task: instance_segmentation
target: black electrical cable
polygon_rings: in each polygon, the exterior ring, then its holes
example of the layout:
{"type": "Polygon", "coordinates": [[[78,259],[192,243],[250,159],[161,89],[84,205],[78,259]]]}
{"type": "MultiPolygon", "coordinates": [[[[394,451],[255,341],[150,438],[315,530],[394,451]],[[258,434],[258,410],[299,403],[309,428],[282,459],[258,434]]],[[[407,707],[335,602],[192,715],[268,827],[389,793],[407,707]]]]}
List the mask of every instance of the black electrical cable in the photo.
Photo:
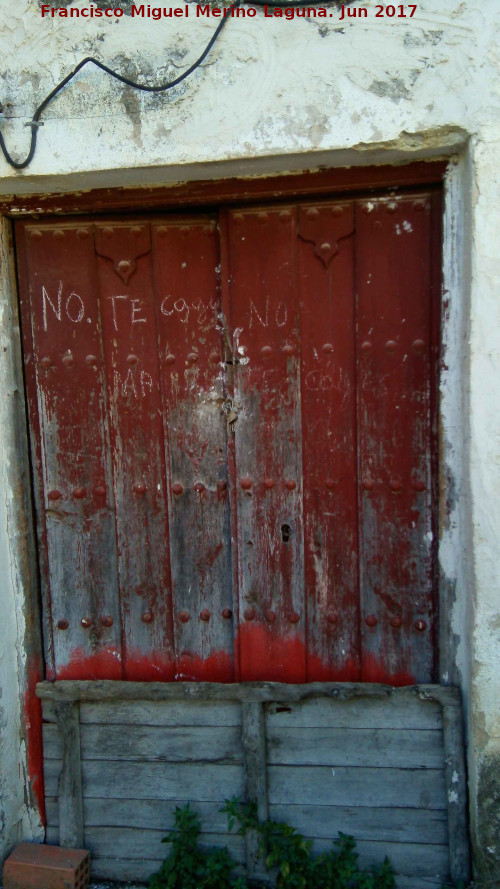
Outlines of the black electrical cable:
{"type": "MultiPolygon", "coordinates": [[[[167,83],[154,86],[138,83],[116,72],[94,57],[86,57],[55,87],[36,109],[32,119],[26,126],[31,126],[31,141],[29,151],[25,161],[15,161],[7,149],[3,135],[0,129],[0,148],[7,162],[15,169],[21,170],[27,167],[33,159],[36,150],[38,130],[39,126],[44,125],[40,121],[43,111],[58,94],[76,75],[85,66],[91,63],[115,79],[129,86],[141,91],[153,93],[163,92],[176,86],[193,73],[203,62],[213,47],[225,26],[232,16],[227,14],[222,19],[201,55],[189,68],[180,75],[167,83]]],[[[320,4],[315,0],[311,3],[306,0],[295,0],[295,2],[286,2],[286,0],[275,0],[271,2],[264,0],[235,0],[230,9],[237,8],[245,1],[254,6],[266,6],[270,8],[287,8],[315,6],[320,4]]],[[[350,5],[355,0],[344,0],[344,5],[350,5]]]]}

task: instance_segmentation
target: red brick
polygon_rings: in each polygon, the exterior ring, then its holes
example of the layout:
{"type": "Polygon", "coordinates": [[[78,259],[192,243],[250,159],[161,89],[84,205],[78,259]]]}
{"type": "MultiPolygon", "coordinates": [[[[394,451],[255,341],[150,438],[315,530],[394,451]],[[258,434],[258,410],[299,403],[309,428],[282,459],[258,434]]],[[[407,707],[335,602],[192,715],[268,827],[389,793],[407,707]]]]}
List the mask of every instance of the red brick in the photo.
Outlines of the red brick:
{"type": "Polygon", "coordinates": [[[3,873],[3,889],[85,889],[89,883],[90,875],[90,855],[88,851],[84,850],[67,849],[57,846],[23,843],[16,848],[5,862],[3,873]]]}

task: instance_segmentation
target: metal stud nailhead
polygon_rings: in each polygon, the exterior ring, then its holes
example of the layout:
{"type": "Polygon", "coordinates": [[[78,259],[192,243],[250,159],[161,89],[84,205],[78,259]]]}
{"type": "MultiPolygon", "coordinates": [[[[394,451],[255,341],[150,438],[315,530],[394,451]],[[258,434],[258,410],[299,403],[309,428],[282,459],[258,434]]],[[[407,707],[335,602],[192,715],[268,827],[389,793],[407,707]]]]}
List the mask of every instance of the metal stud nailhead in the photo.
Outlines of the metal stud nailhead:
{"type": "Polygon", "coordinates": [[[243,490],[247,491],[251,489],[252,487],[252,480],[249,478],[244,478],[240,481],[240,485],[243,490]]]}
{"type": "Polygon", "coordinates": [[[425,342],[421,339],[417,339],[412,343],[412,347],[415,352],[420,353],[425,349],[425,342]]]}
{"type": "Polygon", "coordinates": [[[106,494],[106,490],[105,486],[101,485],[100,485],[95,488],[95,493],[99,496],[103,496],[106,494]]]}
{"type": "Polygon", "coordinates": [[[374,481],[371,478],[368,477],[364,478],[362,483],[363,487],[366,491],[370,491],[374,489],[375,485],[374,481]]]}
{"type": "Polygon", "coordinates": [[[96,365],[98,360],[96,356],[91,354],[87,355],[85,359],[85,363],[88,365],[96,365]]]}
{"type": "Polygon", "coordinates": [[[300,619],[300,615],[296,612],[292,611],[292,612],[288,613],[287,617],[289,622],[294,624],[298,623],[300,619]]]}
{"type": "Polygon", "coordinates": [[[62,357],[62,362],[66,367],[70,367],[73,366],[74,362],[74,358],[72,354],[67,354],[62,357]]]}
{"type": "Polygon", "coordinates": [[[413,203],[413,206],[414,210],[418,211],[422,211],[426,208],[426,204],[424,200],[418,200],[413,203]]]}
{"type": "Polygon", "coordinates": [[[135,493],[140,495],[144,495],[146,491],[146,484],[143,482],[139,482],[134,485],[134,491],[135,493]]]}
{"type": "Polygon", "coordinates": [[[289,344],[286,344],[283,348],[283,352],[288,355],[292,355],[294,353],[294,349],[293,345],[289,344]]]}
{"type": "Polygon", "coordinates": [[[427,626],[426,622],[423,620],[417,620],[414,625],[416,630],[420,632],[426,631],[425,630],[427,626]]]}
{"type": "Polygon", "coordinates": [[[296,482],[292,480],[289,480],[285,482],[285,486],[287,489],[287,490],[291,491],[295,490],[296,486],[296,482]]]}
{"type": "Polygon", "coordinates": [[[391,202],[387,204],[387,212],[392,213],[396,212],[397,208],[397,203],[393,202],[391,202]]]}
{"type": "Polygon", "coordinates": [[[368,615],[365,619],[365,623],[366,623],[368,627],[372,628],[376,626],[378,622],[376,616],[372,614],[373,615],[368,615]]]}
{"type": "Polygon", "coordinates": [[[371,342],[367,341],[364,341],[361,345],[361,349],[363,352],[367,352],[371,350],[372,346],[371,342]]]}
{"type": "Polygon", "coordinates": [[[187,356],[187,361],[192,364],[197,362],[198,360],[198,355],[195,353],[189,353],[187,356]]]}
{"type": "Polygon", "coordinates": [[[289,210],[284,210],[280,212],[279,217],[282,222],[285,223],[289,222],[291,218],[291,214],[289,210]]]}
{"type": "Polygon", "coordinates": [[[109,615],[106,615],[102,616],[101,621],[102,626],[110,628],[113,624],[113,618],[109,615]]]}
{"type": "Polygon", "coordinates": [[[330,624],[334,625],[338,623],[338,615],[335,613],[331,612],[327,614],[327,620],[330,624]]]}
{"type": "Polygon", "coordinates": [[[226,491],[227,489],[227,482],[224,480],[219,480],[217,483],[217,490],[222,493],[226,491]]]}
{"type": "Polygon", "coordinates": [[[307,209],[306,214],[307,218],[312,219],[316,219],[319,215],[319,210],[315,208],[311,208],[307,209]]]}
{"type": "Polygon", "coordinates": [[[401,628],[402,624],[402,620],[401,616],[398,615],[393,617],[390,622],[392,627],[396,629],[397,629],[401,628]]]}
{"type": "Polygon", "coordinates": [[[89,234],[87,229],[86,229],[81,228],[77,230],[77,237],[82,240],[87,238],[89,234]]]}
{"type": "Polygon", "coordinates": [[[425,491],[426,487],[425,483],[424,482],[419,480],[415,480],[412,485],[413,489],[417,492],[421,492],[425,491]]]}
{"type": "Polygon", "coordinates": [[[86,494],[86,491],[84,487],[77,487],[73,490],[72,495],[74,499],[81,499],[85,498],[86,494]]]}
{"type": "Polygon", "coordinates": [[[46,356],[41,359],[40,363],[43,368],[47,369],[51,367],[52,365],[52,360],[50,357],[46,356]]]}
{"type": "Polygon", "coordinates": [[[87,618],[82,618],[80,622],[82,627],[85,629],[87,629],[91,627],[92,623],[91,619],[87,618]]]}
{"type": "Polygon", "coordinates": [[[231,619],[232,617],[232,610],[228,608],[224,608],[222,612],[222,615],[224,619],[231,619]]]}
{"type": "Polygon", "coordinates": [[[325,343],[322,348],[323,352],[327,354],[330,354],[334,352],[334,348],[333,344],[329,343],[325,343]]]}
{"type": "Polygon", "coordinates": [[[265,613],[265,618],[267,622],[273,624],[276,620],[276,615],[274,611],[272,610],[266,610],[265,613]]]}
{"type": "Polygon", "coordinates": [[[179,614],[179,618],[180,622],[185,623],[186,623],[190,620],[190,616],[189,612],[185,611],[181,611],[179,614]]]}
{"type": "Polygon", "coordinates": [[[389,486],[391,490],[392,491],[396,493],[396,492],[400,492],[402,490],[402,486],[401,482],[397,479],[391,479],[389,482],[389,486]]]}
{"type": "Polygon", "coordinates": [[[385,344],[385,349],[390,352],[394,352],[397,347],[397,343],[393,340],[388,340],[385,344]]]}
{"type": "Polygon", "coordinates": [[[47,496],[49,500],[54,501],[59,499],[63,496],[62,495],[60,491],[56,489],[54,489],[49,491],[47,496]]]}
{"type": "Polygon", "coordinates": [[[332,209],[331,211],[333,216],[338,216],[342,215],[344,211],[344,207],[340,205],[335,205],[332,209]]]}
{"type": "Polygon", "coordinates": [[[210,362],[214,364],[219,363],[221,359],[220,354],[216,352],[212,352],[209,357],[210,362]]]}
{"type": "Polygon", "coordinates": [[[261,348],[261,354],[265,356],[267,356],[271,355],[273,350],[271,346],[266,345],[261,348]]]}
{"type": "Polygon", "coordinates": [[[203,609],[200,613],[200,618],[202,621],[207,622],[210,620],[210,611],[206,609],[203,609]]]}
{"type": "Polygon", "coordinates": [[[153,620],[153,615],[151,611],[144,611],[141,616],[141,620],[145,623],[151,623],[153,620]]]}
{"type": "Polygon", "coordinates": [[[174,483],[172,486],[172,490],[175,495],[181,495],[183,492],[183,485],[180,483],[174,483]]]}
{"type": "Polygon", "coordinates": [[[57,625],[58,629],[63,630],[67,630],[69,626],[69,623],[67,619],[63,618],[58,621],[57,625]]]}
{"type": "Polygon", "coordinates": [[[235,213],[232,218],[235,224],[240,225],[243,223],[244,219],[243,214],[239,213],[235,213]]]}
{"type": "Polygon", "coordinates": [[[165,359],[165,362],[170,365],[175,363],[175,356],[172,354],[168,354],[165,359]]]}
{"type": "Polygon", "coordinates": [[[335,487],[335,483],[334,479],[328,478],[325,481],[325,487],[329,490],[333,490],[335,487]]]}
{"type": "Polygon", "coordinates": [[[274,486],[274,480],[271,478],[266,478],[264,481],[264,486],[266,490],[271,490],[274,486]]]}
{"type": "Polygon", "coordinates": [[[194,490],[198,493],[200,494],[204,492],[205,491],[205,487],[202,482],[197,482],[194,486],[194,490]]]}
{"type": "Polygon", "coordinates": [[[31,232],[31,237],[34,238],[41,238],[42,236],[42,232],[38,230],[35,230],[31,232]]]}
{"type": "Polygon", "coordinates": [[[244,612],[244,616],[245,620],[250,621],[254,620],[255,616],[255,612],[254,608],[246,608],[244,612]]]}
{"type": "Polygon", "coordinates": [[[257,216],[259,223],[263,224],[267,222],[268,220],[268,214],[264,212],[261,212],[257,214],[257,216]]]}
{"type": "Polygon", "coordinates": [[[64,238],[65,234],[64,231],[60,230],[61,229],[57,229],[53,231],[53,237],[57,239],[61,239],[64,238]]]}
{"type": "Polygon", "coordinates": [[[129,354],[126,359],[128,364],[133,365],[135,365],[138,361],[138,357],[134,354],[129,354]]]}

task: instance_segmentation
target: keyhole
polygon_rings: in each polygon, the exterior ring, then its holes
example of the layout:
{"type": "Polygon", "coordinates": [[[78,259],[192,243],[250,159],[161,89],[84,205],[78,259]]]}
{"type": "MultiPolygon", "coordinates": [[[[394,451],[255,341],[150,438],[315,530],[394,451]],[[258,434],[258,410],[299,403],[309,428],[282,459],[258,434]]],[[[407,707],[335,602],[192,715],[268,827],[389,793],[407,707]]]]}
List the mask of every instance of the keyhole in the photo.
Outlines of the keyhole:
{"type": "Polygon", "coordinates": [[[284,523],[281,527],[282,540],[284,543],[288,543],[290,539],[291,533],[291,529],[289,525],[284,523]]]}

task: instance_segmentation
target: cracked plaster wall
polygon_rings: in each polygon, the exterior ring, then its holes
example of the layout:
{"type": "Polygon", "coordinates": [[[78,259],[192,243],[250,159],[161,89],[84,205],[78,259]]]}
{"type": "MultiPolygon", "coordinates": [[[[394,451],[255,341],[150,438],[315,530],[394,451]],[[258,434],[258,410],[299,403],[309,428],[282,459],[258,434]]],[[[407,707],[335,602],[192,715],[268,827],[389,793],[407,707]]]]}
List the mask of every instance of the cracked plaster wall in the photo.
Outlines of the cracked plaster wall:
{"type": "MultiPolygon", "coordinates": [[[[500,886],[500,573],[500,414],[500,276],[498,238],[500,223],[500,29],[497,0],[422,0],[413,19],[375,19],[375,3],[354,3],[369,10],[368,18],[340,21],[334,6],[328,19],[251,18],[230,20],[212,54],[193,77],[165,95],[143,95],[88,67],[47,109],[35,159],[27,170],[17,174],[0,159],[0,191],[6,194],[82,188],[100,185],[150,184],[193,178],[400,160],[458,152],[462,158],[449,178],[445,227],[445,358],[449,358],[442,382],[443,449],[449,511],[443,523],[441,566],[456,646],[455,665],[443,671],[442,681],[460,681],[467,705],[471,815],[478,874],[500,886]]],[[[41,19],[38,0],[0,0],[0,98],[8,118],[2,127],[10,150],[18,157],[27,153],[29,132],[24,126],[38,103],[83,56],[93,54],[122,73],[152,82],[175,76],[199,55],[219,21],[195,18],[193,3],[188,18],[154,20],[131,17],[129,0],[119,0],[126,13],[119,20],[41,19]]],[[[17,553],[6,531],[12,482],[5,470],[0,475],[0,574],[2,581],[0,744],[3,779],[0,824],[4,849],[22,836],[37,836],[38,826],[24,798],[24,755],[19,700],[23,687],[22,591],[12,566],[17,553]]],[[[0,451],[2,463],[15,445],[11,414],[1,418],[0,451]]],[[[2,390],[8,390],[11,371],[5,355],[0,370],[2,390]]],[[[3,286],[2,303],[7,337],[10,325],[3,286]]]]}

